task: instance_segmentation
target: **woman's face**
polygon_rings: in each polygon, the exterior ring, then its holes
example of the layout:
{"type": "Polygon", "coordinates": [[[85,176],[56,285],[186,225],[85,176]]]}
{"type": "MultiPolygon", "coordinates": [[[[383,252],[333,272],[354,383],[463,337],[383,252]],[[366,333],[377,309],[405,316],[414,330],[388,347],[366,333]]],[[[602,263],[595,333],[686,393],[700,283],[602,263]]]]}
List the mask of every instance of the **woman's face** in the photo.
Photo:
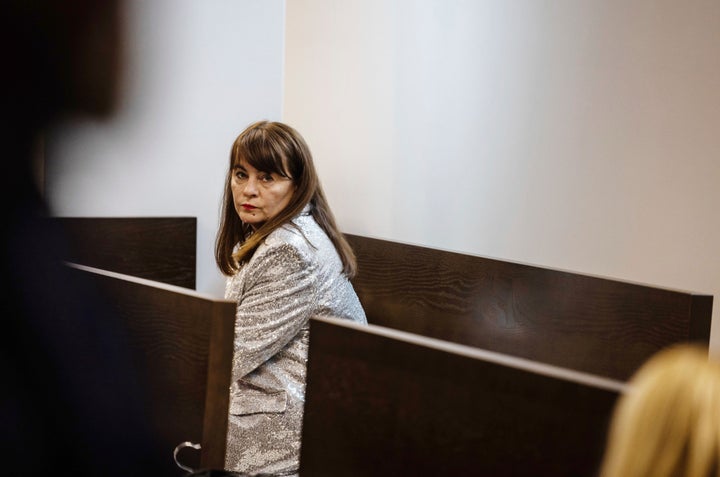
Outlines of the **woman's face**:
{"type": "Polygon", "coordinates": [[[231,187],[235,209],[240,218],[243,222],[252,225],[255,229],[283,210],[289,203],[296,188],[294,182],[290,179],[277,174],[259,171],[243,160],[232,170],[231,187]]]}

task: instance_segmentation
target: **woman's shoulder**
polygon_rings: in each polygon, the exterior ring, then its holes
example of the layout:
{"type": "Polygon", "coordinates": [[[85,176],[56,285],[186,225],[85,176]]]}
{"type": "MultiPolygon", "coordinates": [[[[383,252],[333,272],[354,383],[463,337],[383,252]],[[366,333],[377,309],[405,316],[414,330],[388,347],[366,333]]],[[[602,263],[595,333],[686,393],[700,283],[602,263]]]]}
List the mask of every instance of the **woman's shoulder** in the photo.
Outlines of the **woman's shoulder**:
{"type": "Polygon", "coordinates": [[[326,248],[331,243],[322,229],[311,216],[307,216],[303,215],[298,217],[291,222],[279,227],[269,234],[258,249],[259,253],[271,253],[282,250],[292,250],[309,261],[313,261],[313,257],[317,256],[319,250],[326,248]]]}
{"type": "Polygon", "coordinates": [[[261,246],[264,248],[275,248],[279,247],[284,248],[291,247],[300,250],[306,247],[302,228],[293,223],[289,223],[281,226],[276,229],[268,235],[261,246]]]}
{"type": "Polygon", "coordinates": [[[260,245],[254,254],[254,257],[281,254],[291,254],[306,257],[308,254],[309,245],[305,239],[303,229],[291,223],[279,227],[270,233],[260,245]]]}
{"type": "Polygon", "coordinates": [[[273,275],[279,278],[295,270],[304,270],[313,268],[311,258],[305,251],[301,244],[295,237],[277,229],[271,233],[257,248],[248,262],[243,266],[242,270],[244,278],[253,280],[261,276],[273,275]]]}

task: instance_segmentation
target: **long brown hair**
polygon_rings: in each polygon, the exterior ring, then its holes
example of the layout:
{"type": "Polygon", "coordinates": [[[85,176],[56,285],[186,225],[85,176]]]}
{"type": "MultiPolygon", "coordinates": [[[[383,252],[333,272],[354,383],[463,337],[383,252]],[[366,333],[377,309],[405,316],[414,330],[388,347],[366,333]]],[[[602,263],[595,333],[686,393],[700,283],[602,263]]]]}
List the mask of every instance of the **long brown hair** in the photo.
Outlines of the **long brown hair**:
{"type": "Polygon", "coordinates": [[[350,278],[355,275],[357,268],[354,252],[338,228],[320,183],[309,148],[300,134],[293,128],[281,122],[259,121],[250,125],[237,137],[232,146],[222,201],[221,217],[215,244],[215,260],[220,270],[227,276],[236,273],[240,265],[250,259],[257,248],[269,234],[298,215],[308,203],[312,205],[310,213],[335,246],[343,265],[343,273],[350,278]],[[259,171],[274,173],[291,179],[296,187],[293,196],[286,207],[255,230],[241,221],[235,209],[231,187],[232,174],[235,167],[243,160],[259,171]]]}

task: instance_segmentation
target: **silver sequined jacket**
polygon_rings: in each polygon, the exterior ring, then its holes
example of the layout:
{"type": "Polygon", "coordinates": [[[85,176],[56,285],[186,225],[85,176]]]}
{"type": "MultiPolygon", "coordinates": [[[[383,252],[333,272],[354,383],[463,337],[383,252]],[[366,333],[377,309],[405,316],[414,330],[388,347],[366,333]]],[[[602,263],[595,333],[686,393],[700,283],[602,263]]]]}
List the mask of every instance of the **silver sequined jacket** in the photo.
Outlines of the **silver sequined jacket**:
{"type": "Polygon", "coordinates": [[[288,224],[272,232],[244,266],[227,281],[225,297],[237,301],[230,412],[226,456],[226,468],[233,471],[293,475],[298,472],[300,441],[308,350],[309,320],[310,316],[331,316],[366,323],[365,313],[351,284],[342,273],[342,263],[331,241],[306,209],[292,221],[298,228],[288,224]]]}

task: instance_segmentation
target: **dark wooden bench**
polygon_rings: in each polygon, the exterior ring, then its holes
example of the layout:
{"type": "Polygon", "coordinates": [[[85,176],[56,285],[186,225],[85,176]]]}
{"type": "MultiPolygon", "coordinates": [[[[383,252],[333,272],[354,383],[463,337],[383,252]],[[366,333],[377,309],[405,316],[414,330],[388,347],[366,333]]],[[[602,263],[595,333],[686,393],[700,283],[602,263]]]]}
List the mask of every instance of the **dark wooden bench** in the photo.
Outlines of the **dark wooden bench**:
{"type": "MultiPolygon", "coordinates": [[[[676,292],[349,235],[360,261],[360,273],[354,282],[373,326],[364,327],[313,318],[301,471],[304,476],[341,475],[592,475],[600,461],[609,415],[623,384],[596,375],[627,377],[628,366],[615,362],[629,354],[596,346],[599,340],[633,342],[657,312],[659,330],[648,330],[633,367],[668,338],[689,330],[688,339],[708,339],[711,297],[676,292]],[[610,372],[583,373],[528,360],[554,364],[610,372]],[[690,297],[683,315],[677,302],[690,297]],[[582,350],[583,339],[596,345],[592,350],[582,350]],[[647,301],[647,290],[661,298],[647,301]],[[675,324],[669,317],[686,316],[675,324]]],[[[195,218],[59,218],[77,246],[72,257],[87,265],[106,268],[146,279],[74,265],[76,272],[94,276],[125,321],[138,365],[150,390],[155,427],[165,440],[169,455],[178,443],[188,441],[202,443],[202,455],[195,461],[191,452],[183,453],[183,461],[192,468],[223,468],[235,304],[193,293],[195,268],[195,218]]]]}
{"type": "Polygon", "coordinates": [[[50,219],[63,228],[70,244],[68,252],[67,261],[188,288],[195,289],[196,279],[197,219],[193,217],[55,217],[50,219]]]}
{"type": "Polygon", "coordinates": [[[358,258],[359,272],[353,282],[370,322],[374,324],[622,380],[626,380],[650,355],[669,344],[690,340],[709,345],[712,304],[712,296],[603,278],[355,235],[346,234],[358,258]]]}
{"type": "Polygon", "coordinates": [[[311,322],[310,345],[300,473],[302,477],[371,476],[515,476],[592,477],[599,467],[604,449],[607,430],[616,400],[626,387],[622,382],[372,325],[364,326],[340,320],[313,318],[311,322]]]}
{"type": "MultiPolygon", "coordinates": [[[[194,450],[183,451],[182,462],[189,467],[222,469],[224,462],[228,414],[236,303],[231,301],[219,300],[185,288],[75,264],[69,264],[71,271],[96,284],[98,289],[117,314],[129,342],[133,360],[141,377],[143,388],[149,390],[145,400],[151,405],[147,415],[152,416],[153,426],[167,451],[168,460],[172,461],[175,447],[185,441],[201,444],[200,456],[194,450]]],[[[178,468],[178,475],[185,474],[178,468]]]]}

